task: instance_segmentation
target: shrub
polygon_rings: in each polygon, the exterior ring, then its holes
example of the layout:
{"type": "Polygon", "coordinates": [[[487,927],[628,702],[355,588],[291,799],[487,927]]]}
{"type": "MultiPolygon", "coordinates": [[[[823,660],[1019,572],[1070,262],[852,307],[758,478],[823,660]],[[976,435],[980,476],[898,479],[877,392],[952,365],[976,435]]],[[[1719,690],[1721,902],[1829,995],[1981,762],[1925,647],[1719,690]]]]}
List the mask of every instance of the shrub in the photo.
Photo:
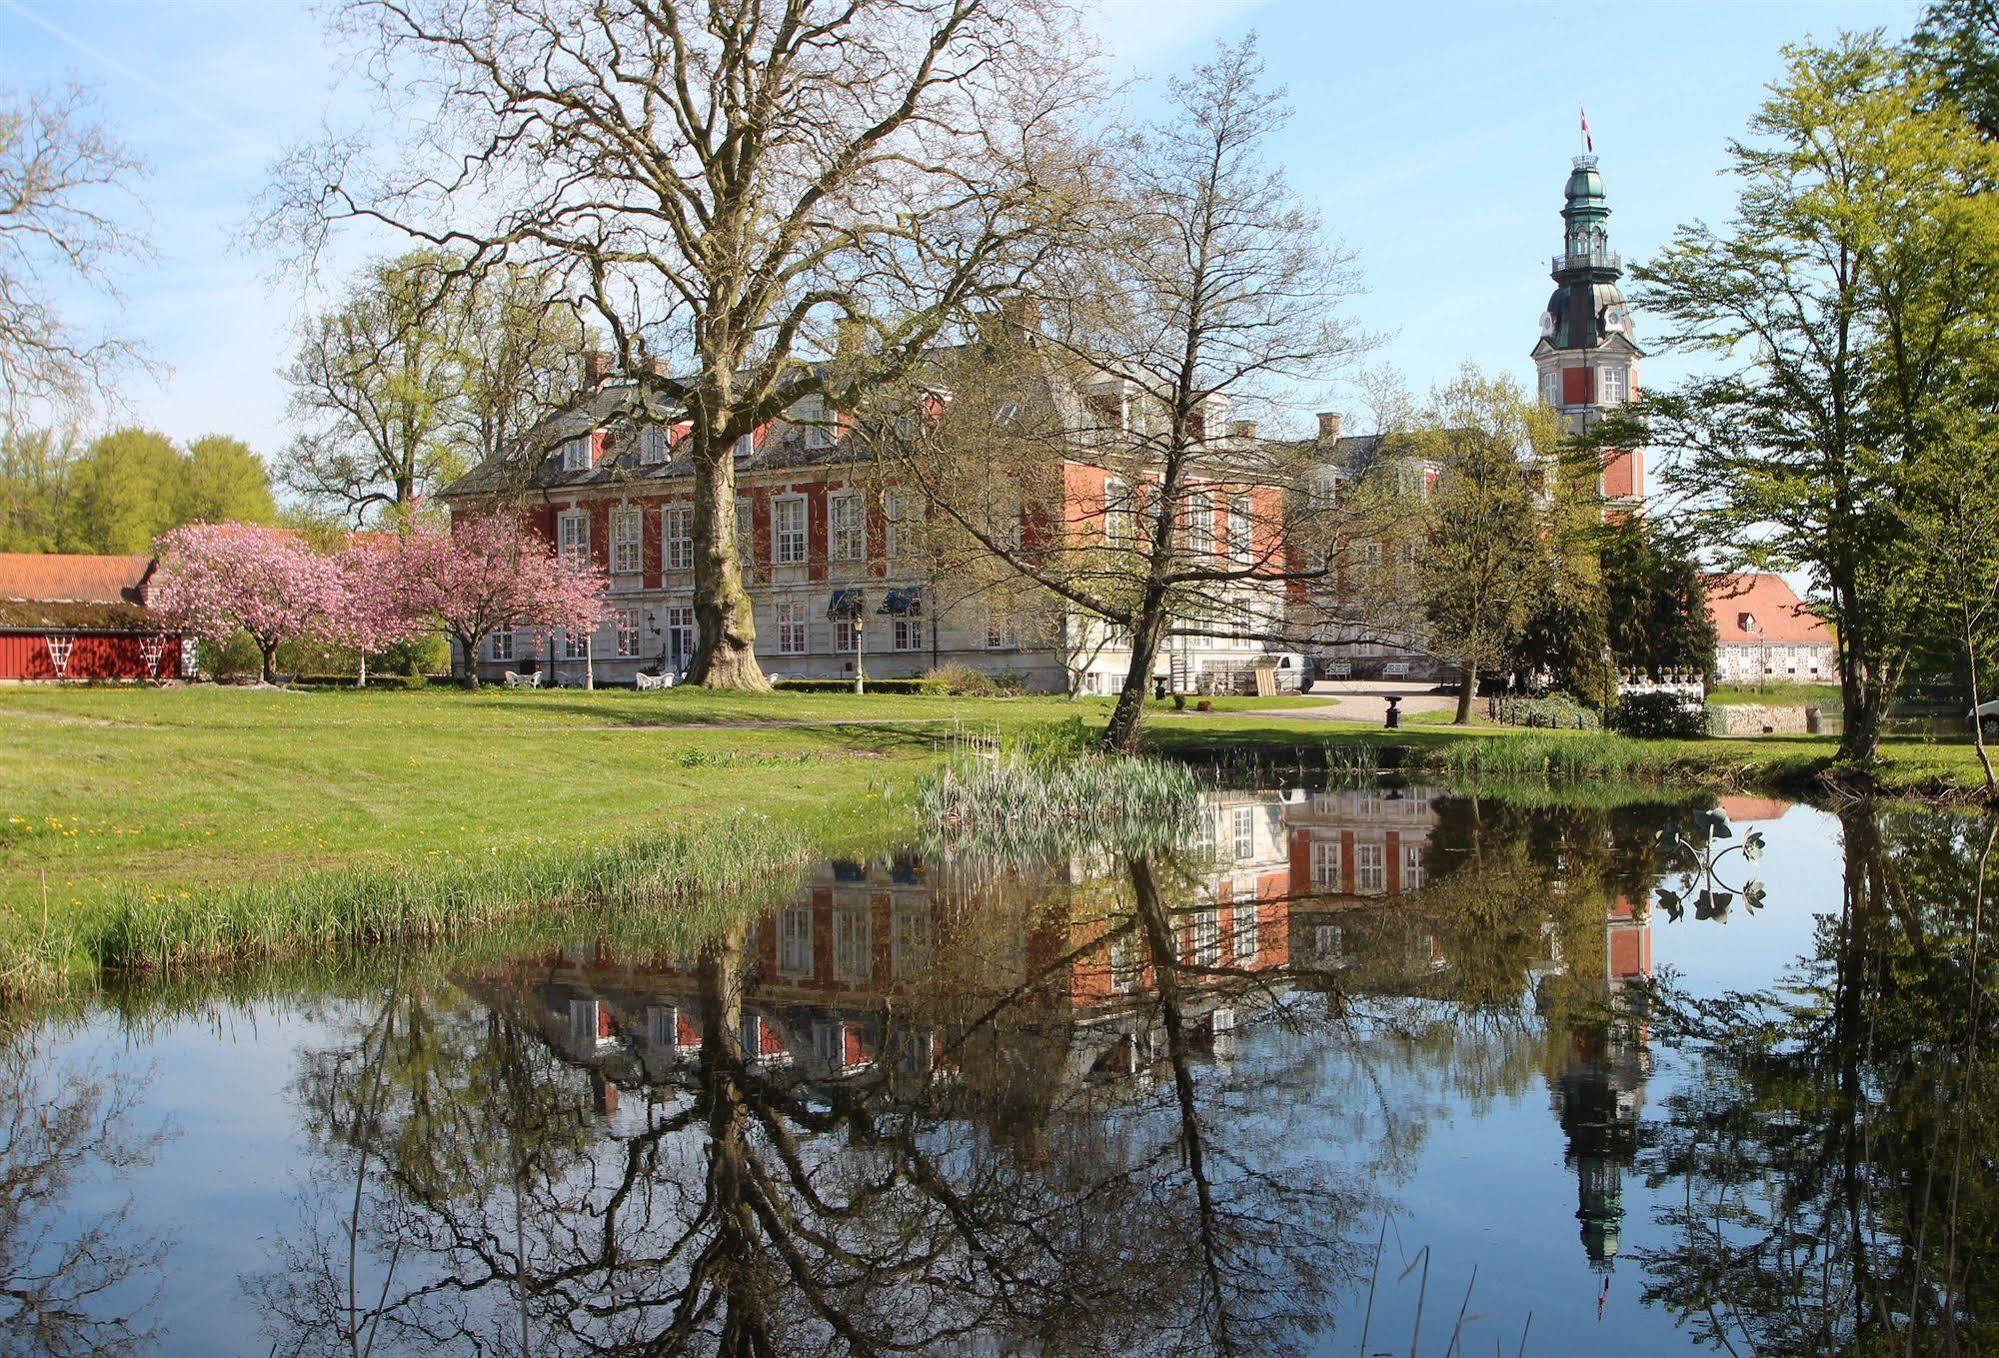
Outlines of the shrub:
{"type": "Polygon", "coordinates": [[[953,663],[933,668],[923,678],[941,684],[952,695],[987,697],[1016,696],[1026,692],[1026,676],[1012,671],[986,672],[962,663],[953,663]]]}
{"type": "MultiPolygon", "coordinates": [[[[429,681],[425,675],[370,672],[366,688],[407,691],[425,688],[429,681]]],[[[288,682],[297,687],[356,688],[356,674],[304,674],[295,676],[288,682]]]]}
{"type": "Polygon", "coordinates": [[[1599,713],[1569,694],[1557,692],[1541,698],[1502,698],[1496,705],[1497,720],[1505,724],[1534,728],[1588,730],[1600,729],[1602,724],[1599,713]]]}
{"type": "MultiPolygon", "coordinates": [[[[934,679],[923,677],[915,678],[867,679],[866,691],[870,693],[889,694],[942,695],[950,691],[934,679]]],[[[773,682],[773,687],[779,691],[806,693],[852,693],[854,682],[850,679],[784,679],[773,682]]]]}
{"type": "Polygon", "coordinates": [[[1634,693],[1620,699],[1611,715],[1611,727],[1618,733],[1643,739],[1693,738],[1707,735],[1707,720],[1704,705],[1699,701],[1677,693],[1665,692],[1634,693]]]}
{"type": "Polygon", "coordinates": [[[199,663],[202,671],[215,679],[221,680],[261,676],[261,656],[254,642],[246,632],[238,631],[225,642],[202,640],[199,645],[199,663]]]}

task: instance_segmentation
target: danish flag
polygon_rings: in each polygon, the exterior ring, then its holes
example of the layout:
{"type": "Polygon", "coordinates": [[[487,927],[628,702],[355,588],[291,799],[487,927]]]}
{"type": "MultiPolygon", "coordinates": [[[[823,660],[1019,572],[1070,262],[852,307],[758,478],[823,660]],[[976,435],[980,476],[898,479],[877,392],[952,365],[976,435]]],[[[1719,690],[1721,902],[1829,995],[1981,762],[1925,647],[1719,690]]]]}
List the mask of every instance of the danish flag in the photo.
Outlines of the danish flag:
{"type": "Polygon", "coordinates": [[[1585,147],[1585,154],[1593,154],[1594,150],[1593,143],[1585,110],[1579,104],[1579,109],[1581,132],[1585,147]]]}

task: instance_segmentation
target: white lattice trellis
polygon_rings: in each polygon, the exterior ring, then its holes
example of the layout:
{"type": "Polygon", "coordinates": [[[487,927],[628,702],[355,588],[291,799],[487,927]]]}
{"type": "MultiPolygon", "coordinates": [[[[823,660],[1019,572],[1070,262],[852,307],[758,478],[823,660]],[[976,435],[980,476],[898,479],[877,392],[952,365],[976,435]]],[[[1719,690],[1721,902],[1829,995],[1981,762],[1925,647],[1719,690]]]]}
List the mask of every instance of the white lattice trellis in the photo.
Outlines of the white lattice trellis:
{"type": "Polygon", "coordinates": [[[46,645],[55,676],[58,680],[66,679],[68,665],[74,643],[74,637],[66,635],[52,635],[47,638],[46,645]]]}
{"type": "Polygon", "coordinates": [[[159,664],[165,649],[166,636],[156,633],[150,633],[142,637],[140,646],[145,678],[151,680],[158,677],[159,664]]]}

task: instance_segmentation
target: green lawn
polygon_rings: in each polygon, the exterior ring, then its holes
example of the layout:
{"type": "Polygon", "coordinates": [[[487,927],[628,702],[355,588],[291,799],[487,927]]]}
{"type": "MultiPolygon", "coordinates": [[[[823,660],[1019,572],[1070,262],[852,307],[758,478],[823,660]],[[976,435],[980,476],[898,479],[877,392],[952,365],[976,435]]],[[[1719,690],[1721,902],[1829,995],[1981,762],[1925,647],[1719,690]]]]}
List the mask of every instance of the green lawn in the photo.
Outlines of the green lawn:
{"type": "Polygon", "coordinates": [[[1843,697],[1838,686],[1778,683],[1758,688],[1754,686],[1721,686],[1708,694],[1708,702],[1723,705],[1811,706],[1838,709],[1843,705],[1843,697]]]}
{"type": "MultiPolygon", "coordinates": [[[[0,689],[0,950],[42,930],[42,908],[67,929],[62,966],[119,948],[146,953],[134,930],[243,937],[260,902],[300,881],[345,874],[345,883],[294,915],[320,932],[369,934],[374,897],[460,892],[468,914],[533,882],[591,885],[649,872],[645,858],[699,860],[703,835],[791,844],[857,831],[894,832],[882,808],[932,766],[956,730],[1014,729],[1054,721],[1104,722],[1109,700],[710,693],[274,690],[198,686],[172,689],[0,689]],[[507,875],[509,863],[547,869],[507,875]]],[[[1285,711],[1316,699],[1218,699],[1213,716],[1149,704],[1148,739],[1159,750],[1287,763],[1367,759],[1373,751],[1336,748],[1399,744],[1411,765],[1477,776],[1543,772],[1570,780],[1615,777],[1804,788],[1830,762],[1835,742],[1820,738],[1638,742],[1594,735],[1423,725],[1392,734],[1372,725],[1287,719],[1285,711]]],[[[1969,744],[1890,741],[1885,785],[1912,793],[1983,785],[1969,744]]]]}

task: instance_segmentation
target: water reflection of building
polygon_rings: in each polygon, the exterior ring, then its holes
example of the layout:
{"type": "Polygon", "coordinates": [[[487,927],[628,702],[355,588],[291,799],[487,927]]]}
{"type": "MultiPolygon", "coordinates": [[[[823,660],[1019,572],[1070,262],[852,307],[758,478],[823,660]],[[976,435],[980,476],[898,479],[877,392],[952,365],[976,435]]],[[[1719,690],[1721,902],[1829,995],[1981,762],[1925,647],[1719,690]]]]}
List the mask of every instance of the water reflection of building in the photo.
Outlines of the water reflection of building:
{"type": "Polygon", "coordinates": [[[1646,1029],[1631,1000],[1652,973],[1651,929],[1648,906],[1620,893],[1610,904],[1604,917],[1601,983],[1606,1012],[1570,1026],[1565,1057],[1551,1085],[1551,1102],[1566,1139],[1565,1162],[1576,1173],[1581,1241],[1592,1267],[1608,1271],[1621,1248],[1624,1176],[1635,1161],[1644,1089],[1651,1068],[1646,1029]]]}

